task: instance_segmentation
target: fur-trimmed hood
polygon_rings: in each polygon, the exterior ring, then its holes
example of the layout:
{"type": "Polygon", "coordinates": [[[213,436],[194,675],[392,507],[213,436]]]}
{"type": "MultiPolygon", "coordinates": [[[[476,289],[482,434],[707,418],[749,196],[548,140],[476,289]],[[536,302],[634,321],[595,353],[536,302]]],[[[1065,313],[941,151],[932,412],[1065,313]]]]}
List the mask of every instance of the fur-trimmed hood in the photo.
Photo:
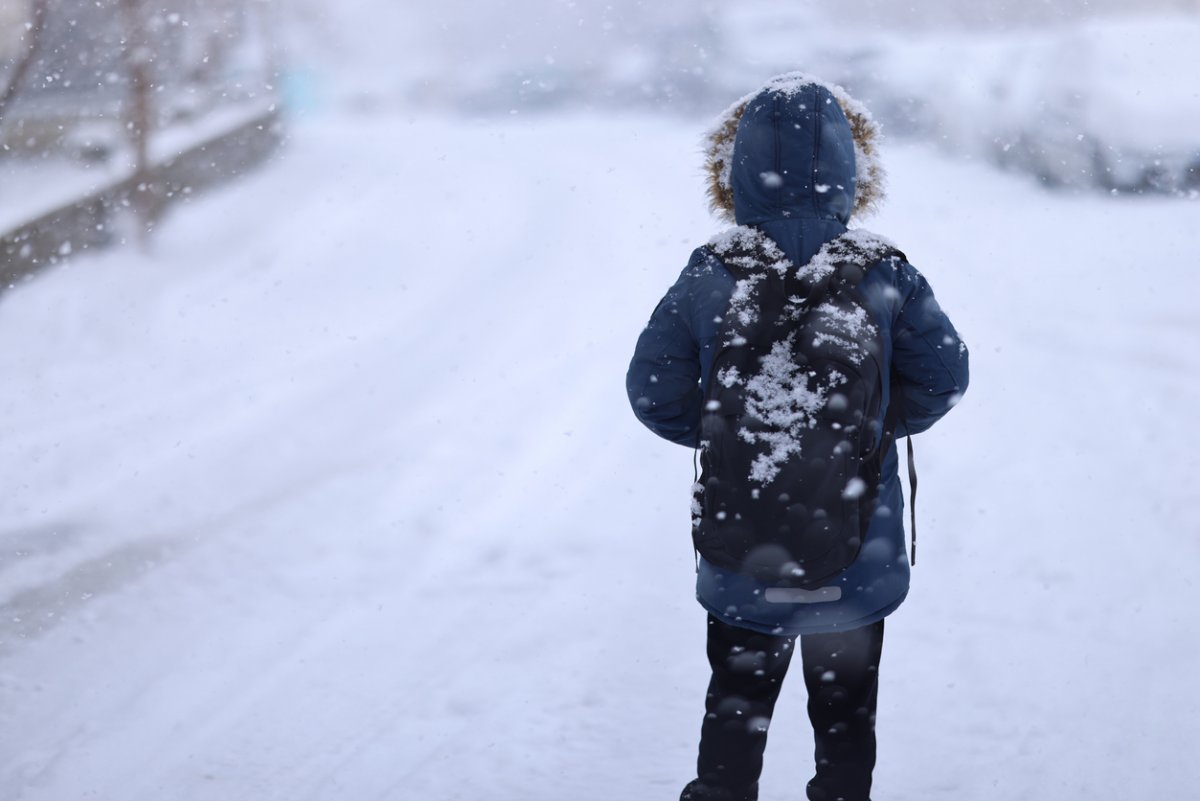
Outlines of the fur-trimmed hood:
{"type": "Polygon", "coordinates": [[[846,224],[852,216],[862,216],[876,208],[884,196],[884,173],[877,156],[880,128],[864,106],[839,87],[795,71],[771,78],[759,89],[735,102],[715,122],[704,140],[710,205],[715,214],[731,223],[752,224],[787,218],[827,219],[846,224]]]}

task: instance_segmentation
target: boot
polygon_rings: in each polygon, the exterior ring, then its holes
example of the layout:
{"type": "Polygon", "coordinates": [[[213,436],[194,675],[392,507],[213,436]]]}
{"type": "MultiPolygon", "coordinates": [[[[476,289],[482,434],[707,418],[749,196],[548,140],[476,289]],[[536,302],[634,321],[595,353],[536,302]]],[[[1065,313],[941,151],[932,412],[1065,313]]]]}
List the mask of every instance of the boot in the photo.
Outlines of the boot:
{"type": "Polygon", "coordinates": [[[699,779],[695,779],[687,784],[681,794],[680,801],[757,801],[758,795],[758,787],[757,783],[744,788],[736,789],[721,787],[707,784],[699,779]]]}

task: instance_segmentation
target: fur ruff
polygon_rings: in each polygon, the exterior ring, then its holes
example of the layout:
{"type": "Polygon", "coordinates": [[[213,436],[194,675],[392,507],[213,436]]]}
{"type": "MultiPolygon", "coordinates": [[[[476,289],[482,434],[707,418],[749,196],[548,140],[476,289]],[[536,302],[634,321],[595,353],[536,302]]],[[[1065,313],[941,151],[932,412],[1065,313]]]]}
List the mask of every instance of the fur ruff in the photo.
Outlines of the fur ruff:
{"type": "Polygon", "coordinates": [[[705,136],[704,145],[710,209],[725,222],[735,223],[731,170],[734,142],[741,117],[749,103],[762,92],[769,89],[791,94],[813,84],[825,87],[834,97],[850,124],[853,137],[856,165],[856,190],[852,217],[865,216],[877,210],[885,195],[885,175],[878,152],[882,129],[862,104],[850,96],[841,86],[830,84],[799,72],[791,72],[772,78],[761,87],[735,102],[718,117],[705,136]]]}

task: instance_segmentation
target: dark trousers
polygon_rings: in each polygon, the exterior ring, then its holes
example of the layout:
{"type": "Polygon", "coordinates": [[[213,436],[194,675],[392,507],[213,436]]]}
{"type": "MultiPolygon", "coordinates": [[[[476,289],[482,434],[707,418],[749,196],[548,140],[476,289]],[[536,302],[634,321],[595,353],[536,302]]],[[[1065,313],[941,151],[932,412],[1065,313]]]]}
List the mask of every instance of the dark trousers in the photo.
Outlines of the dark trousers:
{"type": "MultiPolygon", "coordinates": [[[[806,787],[810,801],[868,801],[876,755],[874,727],[884,626],[882,620],[872,625],[836,633],[805,635],[799,638],[808,697],[808,711],[815,735],[816,774],[806,787]]],[[[796,638],[766,635],[728,625],[709,615],[707,653],[712,670],[699,748],[698,777],[706,784],[740,791],[755,785],[760,775],[770,719],[792,656],[796,638]]]]}

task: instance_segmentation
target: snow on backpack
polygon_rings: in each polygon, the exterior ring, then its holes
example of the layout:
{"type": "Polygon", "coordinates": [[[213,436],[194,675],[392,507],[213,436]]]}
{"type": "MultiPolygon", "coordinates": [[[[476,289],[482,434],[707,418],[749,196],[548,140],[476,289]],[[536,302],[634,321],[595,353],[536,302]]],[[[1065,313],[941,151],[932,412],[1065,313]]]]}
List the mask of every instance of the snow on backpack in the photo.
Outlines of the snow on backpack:
{"type": "Polygon", "coordinates": [[[693,538],[697,552],[712,564],[780,587],[816,588],[849,566],[856,559],[878,501],[881,465],[894,439],[894,422],[883,419],[882,336],[857,288],[867,270],[884,259],[904,259],[903,254],[884,239],[857,229],[828,242],[809,262],[797,269],[768,236],[754,228],[738,226],[712,240],[706,250],[738,280],[727,312],[721,322],[702,416],[701,470],[693,497],[693,538]]]}

